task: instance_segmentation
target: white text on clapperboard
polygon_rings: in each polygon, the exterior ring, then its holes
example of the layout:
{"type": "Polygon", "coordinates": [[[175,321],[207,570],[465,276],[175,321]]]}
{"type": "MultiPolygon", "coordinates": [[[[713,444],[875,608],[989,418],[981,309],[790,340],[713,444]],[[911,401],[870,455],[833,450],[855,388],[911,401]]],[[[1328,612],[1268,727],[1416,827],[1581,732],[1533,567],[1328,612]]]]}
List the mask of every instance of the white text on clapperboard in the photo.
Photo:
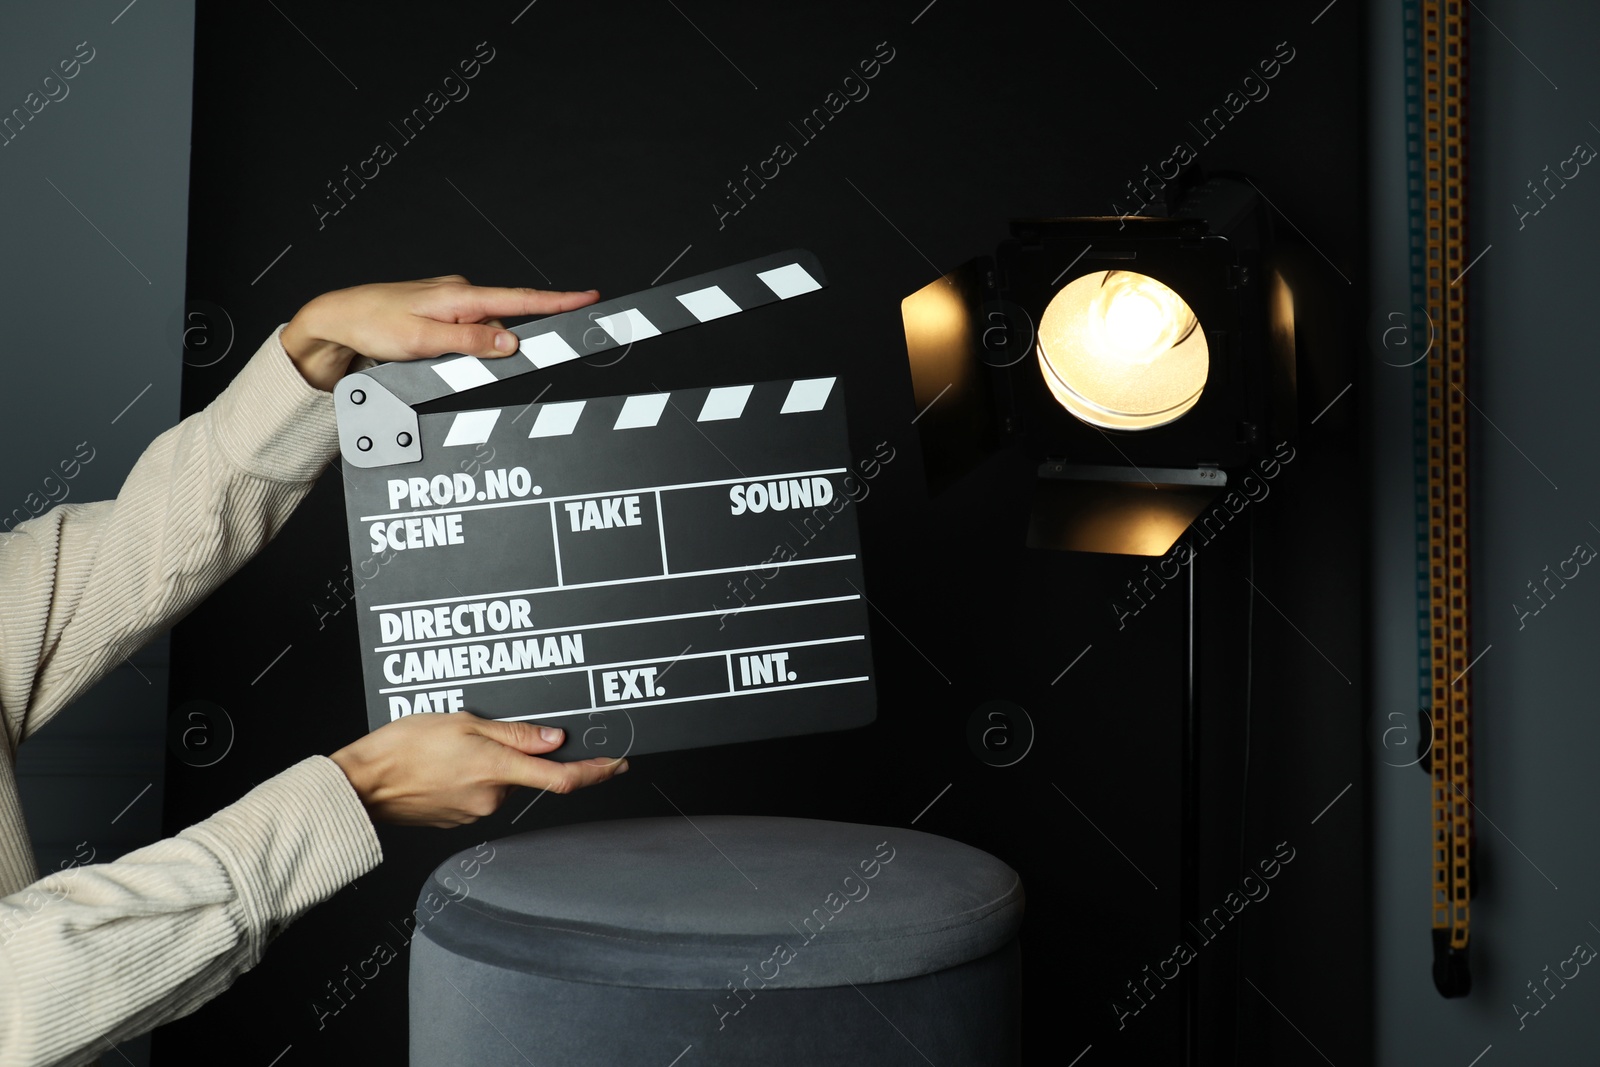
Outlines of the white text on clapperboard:
{"type": "MultiPolygon", "coordinates": [[[[522,675],[560,669],[590,670],[599,692],[592,699],[597,705],[665,697],[656,679],[661,666],[587,664],[583,632],[534,631],[534,606],[530,597],[492,593],[452,604],[421,606],[392,605],[378,611],[383,676],[390,685],[407,692],[389,696],[391,719],[414,713],[464,711],[465,688],[436,688],[442,682],[522,675]]],[[[445,548],[467,544],[464,514],[496,502],[549,506],[553,521],[573,534],[642,525],[649,516],[660,522],[660,490],[655,488],[581,498],[536,499],[544,493],[526,467],[482,470],[480,479],[469,473],[389,479],[386,490],[391,509],[436,509],[422,514],[379,517],[368,526],[373,552],[445,548]]],[[[826,507],[837,498],[831,479],[814,473],[804,477],[779,477],[725,484],[729,516],[826,507]]],[[[727,654],[731,688],[734,669],[744,687],[791,684],[799,680],[787,651],[750,650],[748,655],[727,654]]]]}

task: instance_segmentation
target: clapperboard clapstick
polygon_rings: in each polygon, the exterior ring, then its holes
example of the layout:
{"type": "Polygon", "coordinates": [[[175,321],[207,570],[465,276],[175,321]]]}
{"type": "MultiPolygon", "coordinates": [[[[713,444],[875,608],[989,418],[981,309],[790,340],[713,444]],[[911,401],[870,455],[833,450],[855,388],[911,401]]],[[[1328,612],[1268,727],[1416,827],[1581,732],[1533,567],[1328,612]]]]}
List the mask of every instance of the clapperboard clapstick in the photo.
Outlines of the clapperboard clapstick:
{"type": "Polygon", "coordinates": [[[386,365],[345,377],[336,391],[366,696],[372,729],[407,714],[454,711],[558,725],[568,731],[562,759],[650,752],[849,728],[873,721],[875,699],[856,521],[843,481],[850,461],[841,381],[834,377],[746,383],[521,406],[418,413],[420,405],[552,365],[805,294],[826,284],[815,257],[796,249],[515,327],[521,355],[486,361],[464,356],[386,365]]]}

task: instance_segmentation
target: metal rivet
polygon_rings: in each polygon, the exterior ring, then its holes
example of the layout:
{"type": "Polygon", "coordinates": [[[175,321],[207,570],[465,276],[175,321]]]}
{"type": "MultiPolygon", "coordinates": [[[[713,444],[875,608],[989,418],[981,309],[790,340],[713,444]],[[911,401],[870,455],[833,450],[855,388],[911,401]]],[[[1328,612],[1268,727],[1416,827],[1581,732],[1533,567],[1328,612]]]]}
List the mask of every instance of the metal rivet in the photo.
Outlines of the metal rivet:
{"type": "Polygon", "coordinates": [[[407,447],[411,445],[412,441],[412,435],[408,432],[401,431],[398,435],[397,442],[400,447],[407,447]]]}
{"type": "Polygon", "coordinates": [[[366,395],[364,391],[359,389],[354,389],[350,394],[350,401],[354,404],[359,405],[364,403],[366,399],[366,395]]]}
{"type": "Polygon", "coordinates": [[[372,449],[373,445],[372,441],[369,437],[363,436],[356,443],[358,449],[364,452],[372,449]]]}

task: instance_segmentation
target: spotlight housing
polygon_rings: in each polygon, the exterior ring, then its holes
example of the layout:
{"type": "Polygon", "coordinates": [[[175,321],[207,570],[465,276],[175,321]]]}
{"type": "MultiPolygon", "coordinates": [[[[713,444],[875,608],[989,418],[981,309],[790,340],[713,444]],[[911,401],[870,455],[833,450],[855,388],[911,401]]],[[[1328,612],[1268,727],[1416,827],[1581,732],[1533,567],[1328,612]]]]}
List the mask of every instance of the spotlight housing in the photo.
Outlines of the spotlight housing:
{"type": "Polygon", "coordinates": [[[1040,464],[1029,541],[1030,546],[1160,556],[1237,474],[1296,433],[1293,297],[1275,261],[1268,216],[1248,182],[1221,176],[1192,186],[1167,216],[1018,219],[993,256],[975,259],[903,300],[902,310],[925,462],[932,490],[942,490],[1002,447],[1019,448],[1040,464]]]}

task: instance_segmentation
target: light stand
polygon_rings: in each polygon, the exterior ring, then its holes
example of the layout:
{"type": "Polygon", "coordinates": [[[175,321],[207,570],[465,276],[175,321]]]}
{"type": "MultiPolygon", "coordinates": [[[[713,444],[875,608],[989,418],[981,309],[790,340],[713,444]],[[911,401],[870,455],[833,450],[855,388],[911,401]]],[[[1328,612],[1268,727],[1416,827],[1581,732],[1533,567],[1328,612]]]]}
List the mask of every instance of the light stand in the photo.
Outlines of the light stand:
{"type": "MultiPolygon", "coordinates": [[[[1187,657],[1185,677],[1184,711],[1181,736],[1180,921],[1185,928],[1194,928],[1199,917],[1200,805],[1199,778],[1201,651],[1199,645],[1199,598],[1197,554],[1189,544],[1187,618],[1187,657]]],[[[1199,984],[1197,968],[1189,968],[1180,974],[1180,1024],[1184,1067],[1196,1067],[1199,1047],[1199,984]]]]}
{"type": "MultiPolygon", "coordinates": [[[[906,298],[902,310],[929,487],[939,492],[1001,448],[1016,448],[1039,461],[1027,541],[1029,548],[1164,557],[1186,532],[1210,523],[1232,483],[1296,431],[1296,363],[1293,295],[1274,260],[1270,220],[1249,182],[1222,178],[1187,184],[1166,217],[1039,219],[1013,222],[1011,240],[906,298]]],[[[1199,932],[1200,878],[1201,606],[1195,541],[1177,550],[1188,569],[1180,753],[1180,928],[1199,932]]],[[[1196,1067],[1200,1048],[1200,967],[1192,964],[1180,973],[1181,1063],[1196,1067]]]]}

